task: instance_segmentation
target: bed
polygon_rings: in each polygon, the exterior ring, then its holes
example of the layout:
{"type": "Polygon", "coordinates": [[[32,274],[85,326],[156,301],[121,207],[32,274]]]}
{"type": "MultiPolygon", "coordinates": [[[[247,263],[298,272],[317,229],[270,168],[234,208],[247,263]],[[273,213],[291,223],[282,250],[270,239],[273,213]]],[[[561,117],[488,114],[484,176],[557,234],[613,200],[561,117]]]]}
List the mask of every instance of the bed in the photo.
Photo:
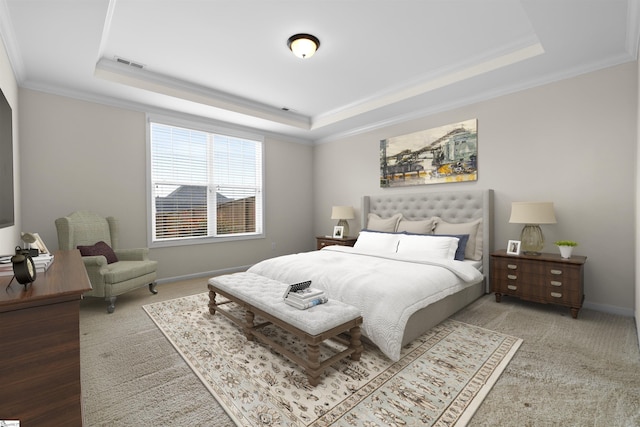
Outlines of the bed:
{"type": "Polygon", "coordinates": [[[326,246],[322,250],[282,256],[262,261],[251,267],[248,271],[287,283],[311,279],[313,287],[324,289],[328,296],[360,308],[364,319],[362,330],[364,336],[380,348],[385,356],[398,361],[402,347],[488,291],[489,254],[493,247],[492,214],[493,190],[443,192],[405,193],[363,197],[361,209],[362,223],[365,227],[354,247],[326,246]],[[415,251],[401,253],[400,248],[408,248],[416,242],[438,242],[436,251],[456,249],[440,249],[452,239],[457,242],[467,229],[472,235],[462,253],[456,252],[456,260],[417,256],[415,251]],[[419,229],[435,219],[438,224],[434,228],[437,238],[422,235],[419,229]],[[387,228],[394,218],[400,218],[392,226],[394,232],[387,228]],[[397,253],[387,250],[390,244],[395,244],[397,253]]]}

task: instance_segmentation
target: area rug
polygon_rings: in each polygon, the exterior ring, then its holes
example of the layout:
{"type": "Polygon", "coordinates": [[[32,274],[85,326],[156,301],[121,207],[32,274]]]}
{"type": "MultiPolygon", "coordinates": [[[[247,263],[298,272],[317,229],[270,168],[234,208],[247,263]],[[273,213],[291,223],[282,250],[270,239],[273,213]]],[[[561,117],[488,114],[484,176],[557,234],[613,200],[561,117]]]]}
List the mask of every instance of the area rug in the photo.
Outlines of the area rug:
{"type": "MultiPolygon", "coordinates": [[[[303,369],[258,342],[247,341],[239,328],[224,316],[209,314],[207,292],[200,294],[147,305],[143,308],[238,426],[293,426],[308,427],[331,426],[444,426],[465,425],[469,420],[522,343],[521,339],[449,319],[438,325],[403,349],[399,362],[392,362],[373,346],[366,345],[360,361],[342,360],[325,371],[318,386],[310,387],[303,369]]],[[[296,338],[273,326],[267,326],[262,331],[301,355],[306,350],[296,338]]],[[[321,359],[342,348],[340,344],[329,343],[321,346],[321,359]]],[[[234,304],[226,304],[229,310],[242,310],[234,304]]]]}

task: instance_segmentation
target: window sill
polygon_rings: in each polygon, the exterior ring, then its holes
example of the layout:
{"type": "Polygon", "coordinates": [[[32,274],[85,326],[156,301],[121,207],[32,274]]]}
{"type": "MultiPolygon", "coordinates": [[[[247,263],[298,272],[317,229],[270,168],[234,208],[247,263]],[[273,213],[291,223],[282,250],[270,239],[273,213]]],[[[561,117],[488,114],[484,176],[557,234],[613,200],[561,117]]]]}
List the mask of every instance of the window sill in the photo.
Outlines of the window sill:
{"type": "Polygon", "coordinates": [[[218,237],[205,237],[183,238],[148,242],[148,248],[157,248],[181,246],[188,246],[206,244],[213,244],[249,240],[265,239],[264,233],[259,234],[252,234],[218,237]]]}

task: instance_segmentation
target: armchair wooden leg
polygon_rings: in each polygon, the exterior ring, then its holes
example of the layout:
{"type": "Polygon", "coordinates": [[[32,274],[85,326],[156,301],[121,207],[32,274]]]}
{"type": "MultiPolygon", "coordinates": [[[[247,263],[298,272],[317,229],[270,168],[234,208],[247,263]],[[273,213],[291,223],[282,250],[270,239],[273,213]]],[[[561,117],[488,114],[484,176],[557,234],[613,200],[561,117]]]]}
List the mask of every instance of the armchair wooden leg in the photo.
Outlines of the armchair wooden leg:
{"type": "Polygon", "coordinates": [[[117,297],[115,296],[111,296],[113,297],[107,297],[106,299],[109,303],[109,307],[108,305],[107,310],[109,314],[113,313],[115,309],[115,302],[117,297]]]}
{"type": "Polygon", "coordinates": [[[154,288],[156,287],[156,283],[154,282],[149,284],[149,289],[152,294],[156,294],[159,292],[154,288]]]}

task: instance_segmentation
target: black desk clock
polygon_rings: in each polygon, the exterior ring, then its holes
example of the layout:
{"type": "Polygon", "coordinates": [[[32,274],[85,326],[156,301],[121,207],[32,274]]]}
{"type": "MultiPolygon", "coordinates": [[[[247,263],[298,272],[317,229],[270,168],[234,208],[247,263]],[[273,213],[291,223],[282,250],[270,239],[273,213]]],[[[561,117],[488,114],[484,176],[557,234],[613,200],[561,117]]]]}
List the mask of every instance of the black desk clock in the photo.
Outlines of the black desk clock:
{"type": "Polygon", "coordinates": [[[11,259],[13,267],[14,276],[20,284],[26,285],[35,281],[36,277],[36,269],[35,262],[29,254],[29,250],[24,250],[20,247],[16,247],[16,254],[11,259]]]}

